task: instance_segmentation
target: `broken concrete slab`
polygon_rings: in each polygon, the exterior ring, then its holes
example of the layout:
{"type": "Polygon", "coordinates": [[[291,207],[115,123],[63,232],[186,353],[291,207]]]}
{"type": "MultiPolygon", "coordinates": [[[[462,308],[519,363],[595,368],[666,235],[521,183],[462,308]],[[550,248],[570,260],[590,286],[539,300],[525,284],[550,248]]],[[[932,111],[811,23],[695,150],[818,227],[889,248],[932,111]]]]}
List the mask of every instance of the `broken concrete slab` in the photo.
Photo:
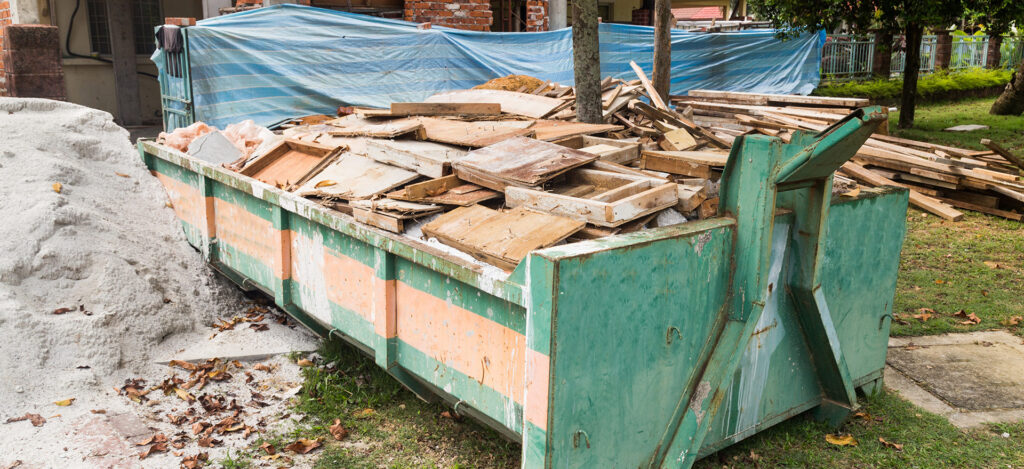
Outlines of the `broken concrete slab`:
{"type": "Polygon", "coordinates": [[[228,360],[253,361],[293,352],[311,352],[317,350],[319,343],[317,337],[304,328],[284,326],[276,323],[268,323],[265,331],[256,331],[241,324],[230,330],[218,332],[207,340],[196,342],[194,334],[185,334],[180,337],[171,337],[161,349],[174,351],[155,356],[155,362],[164,364],[173,359],[194,362],[217,358],[228,360]]]}
{"type": "Polygon", "coordinates": [[[943,129],[943,131],[952,132],[967,132],[981,130],[986,130],[990,128],[990,127],[986,125],[972,124],[963,124],[943,129]]]}
{"type": "Polygon", "coordinates": [[[920,407],[946,417],[955,425],[962,427],[973,427],[988,422],[1013,422],[1024,418],[1024,375],[1020,371],[1024,366],[1024,345],[1019,338],[1002,330],[962,334],[890,339],[888,365],[885,376],[886,385],[920,407]]]}

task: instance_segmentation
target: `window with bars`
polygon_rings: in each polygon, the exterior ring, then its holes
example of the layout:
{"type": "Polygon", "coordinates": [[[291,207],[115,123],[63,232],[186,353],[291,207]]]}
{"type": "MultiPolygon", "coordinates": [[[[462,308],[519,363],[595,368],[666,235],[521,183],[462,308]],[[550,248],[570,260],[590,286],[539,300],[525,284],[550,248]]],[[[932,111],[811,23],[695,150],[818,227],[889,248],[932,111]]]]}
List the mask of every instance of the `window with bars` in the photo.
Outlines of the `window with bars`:
{"type": "MultiPolygon", "coordinates": [[[[151,54],[155,49],[154,28],[163,23],[160,0],[137,0],[132,3],[132,10],[135,49],[137,54],[151,54]]],[[[108,26],[108,19],[105,0],[88,0],[87,4],[89,29],[92,52],[104,55],[111,54],[110,36],[108,26]]]]}

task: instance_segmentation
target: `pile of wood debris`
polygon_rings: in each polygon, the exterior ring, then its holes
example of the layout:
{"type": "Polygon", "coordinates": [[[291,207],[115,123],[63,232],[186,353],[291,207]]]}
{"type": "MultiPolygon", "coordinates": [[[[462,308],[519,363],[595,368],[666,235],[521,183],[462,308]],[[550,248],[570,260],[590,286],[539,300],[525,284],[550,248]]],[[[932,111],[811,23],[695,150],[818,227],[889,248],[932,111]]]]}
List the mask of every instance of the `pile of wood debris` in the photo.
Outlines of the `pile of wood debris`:
{"type": "MultiPolygon", "coordinates": [[[[437,94],[420,103],[394,103],[387,109],[339,108],[339,116],[311,116],[282,125],[284,140],[257,157],[227,165],[230,169],[319,202],[369,225],[402,234],[412,222],[418,232],[509,271],[530,251],[568,240],[590,239],[715,216],[718,203],[716,188],[735,136],[758,132],[788,141],[795,130],[820,130],[840,120],[867,100],[695,90],[685,97],[671,97],[671,106],[658,97],[641,68],[632,63],[638,79],[630,81],[608,78],[602,80],[604,124],[576,122],[574,88],[524,77],[507,77],[476,88],[437,94]]],[[[835,193],[856,190],[855,180],[871,185],[895,185],[911,188],[913,204],[949,219],[962,216],[943,201],[1009,217],[1020,216],[999,206],[998,194],[1021,202],[1023,189],[1009,165],[992,155],[878,135],[871,139],[852,162],[836,178],[835,193]]]]}
{"type": "MultiPolygon", "coordinates": [[[[985,138],[980,142],[990,150],[978,151],[889,136],[885,125],[863,145],[852,161],[843,166],[839,172],[867,186],[898,186],[910,189],[910,202],[913,206],[948,220],[958,221],[964,216],[957,208],[975,211],[1019,221],[1024,220],[1024,183],[1023,179],[1024,159],[985,138]]],[[[672,96],[672,103],[692,110],[694,122],[719,134],[736,135],[754,132],[777,136],[787,141],[792,130],[818,131],[844,118],[851,110],[869,104],[865,99],[760,94],[703,90],[691,90],[687,96],[672,96]]]]}

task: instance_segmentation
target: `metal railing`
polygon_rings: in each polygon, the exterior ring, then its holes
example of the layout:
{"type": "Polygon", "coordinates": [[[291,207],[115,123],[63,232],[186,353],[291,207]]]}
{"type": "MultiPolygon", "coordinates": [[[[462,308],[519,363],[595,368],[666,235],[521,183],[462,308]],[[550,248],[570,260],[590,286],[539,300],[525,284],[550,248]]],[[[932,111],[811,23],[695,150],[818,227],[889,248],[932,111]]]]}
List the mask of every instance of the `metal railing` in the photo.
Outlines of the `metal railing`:
{"type": "Polygon", "coordinates": [[[1016,68],[1024,59],[1024,37],[1004,37],[1000,47],[1000,62],[999,66],[1005,68],[1016,68]]]}
{"type": "Polygon", "coordinates": [[[952,36],[952,43],[949,69],[954,70],[969,68],[985,68],[987,61],[989,40],[989,36],[952,36]]]}
{"type": "MultiPolygon", "coordinates": [[[[934,72],[935,68],[937,41],[937,36],[931,35],[926,35],[922,37],[921,46],[919,71],[924,74],[934,72]]],[[[906,59],[905,43],[902,37],[897,37],[894,43],[890,69],[890,76],[896,76],[901,75],[904,71],[906,59]]]]}
{"type": "MultiPolygon", "coordinates": [[[[846,81],[870,77],[873,70],[876,43],[873,36],[861,36],[845,34],[827,35],[822,52],[821,73],[823,80],[834,81],[846,81]]],[[[962,36],[952,36],[950,55],[949,70],[958,70],[972,68],[984,68],[988,65],[988,51],[991,44],[989,36],[962,36]]],[[[999,67],[1014,68],[1024,60],[1024,37],[1016,36],[1005,36],[1001,42],[999,67]]],[[[922,37],[920,73],[925,74],[934,72],[937,53],[937,35],[927,35],[922,37]]],[[[896,37],[892,46],[890,77],[900,76],[904,71],[906,55],[905,44],[902,37],[896,37]]]]}
{"type": "Polygon", "coordinates": [[[822,76],[826,76],[833,80],[849,80],[868,77],[872,74],[874,54],[874,37],[860,37],[852,35],[828,35],[822,51],[822,61],[821,70],[822,76]]]}

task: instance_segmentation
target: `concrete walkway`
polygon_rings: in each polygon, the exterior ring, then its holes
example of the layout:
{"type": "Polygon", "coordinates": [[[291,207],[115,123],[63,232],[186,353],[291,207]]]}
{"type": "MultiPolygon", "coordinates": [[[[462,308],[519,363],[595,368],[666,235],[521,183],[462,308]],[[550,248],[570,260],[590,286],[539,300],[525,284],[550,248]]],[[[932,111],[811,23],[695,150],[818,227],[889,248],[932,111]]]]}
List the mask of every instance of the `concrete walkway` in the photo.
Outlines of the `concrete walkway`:
{"type": "Polygon", "coordinates": [[[1021,338],[1004,331],[990,331],[932,336],[890,338],[885,379],[886,386],[925,410],[944,416],[957,427],[968,428],[992,422],[1015,422],[1024,419],[1024,345],[1021,338]]]}

